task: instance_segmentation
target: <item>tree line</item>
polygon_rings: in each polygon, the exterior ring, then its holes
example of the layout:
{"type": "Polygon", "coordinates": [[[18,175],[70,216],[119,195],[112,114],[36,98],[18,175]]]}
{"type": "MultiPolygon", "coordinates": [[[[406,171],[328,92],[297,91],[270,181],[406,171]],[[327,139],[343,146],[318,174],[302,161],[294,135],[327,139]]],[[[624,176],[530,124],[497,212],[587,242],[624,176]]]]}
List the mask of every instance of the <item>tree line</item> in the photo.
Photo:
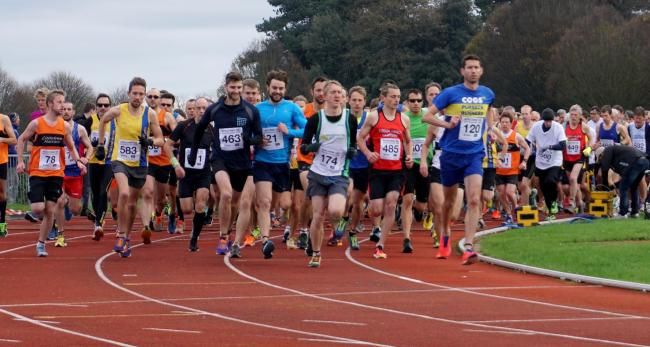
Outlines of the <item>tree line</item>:
{"type": "Polygon", "coordinates": [[[311,79],[319,75],[335,78],[347,86],[362,85],[375,97],[382,82],[392,80],[404,88],[421,88],[431,80],[447,86],[460,82],[459,67],[460,58],[466,53],[477,53],[484,61],[485,73],[482,82],[494,89],[499,105],[532,105],[536,108],[549,107],[567,107],[575,102],[585,105],[620,104],[630,108],[637,105],[649,106],[650,70],[650,4],[647,0],[406,0],[397,1],[387,0],[268,0],[275,9],[275,16],[265,19],[257,26],[257,30],[266,34],[266,39],[254,43],[234,59],[232,67],[264,84],[264,77],[271,68],[282,68],[290,73],[289,95],[307,93],[311,79]]]}

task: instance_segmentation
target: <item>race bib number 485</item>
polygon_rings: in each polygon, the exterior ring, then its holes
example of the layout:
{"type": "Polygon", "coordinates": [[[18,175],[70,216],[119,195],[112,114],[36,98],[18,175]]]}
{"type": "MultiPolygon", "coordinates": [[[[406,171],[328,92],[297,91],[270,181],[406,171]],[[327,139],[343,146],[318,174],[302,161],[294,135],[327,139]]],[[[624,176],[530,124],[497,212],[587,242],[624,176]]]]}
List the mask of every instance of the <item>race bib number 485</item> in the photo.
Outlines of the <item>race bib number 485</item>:
{"type": "Polygon", "coordinates": [[[395,161],[400,159],[401,149],[401,143],[400,139],[396,138],[380,138],[380,159],[395,161]]]}

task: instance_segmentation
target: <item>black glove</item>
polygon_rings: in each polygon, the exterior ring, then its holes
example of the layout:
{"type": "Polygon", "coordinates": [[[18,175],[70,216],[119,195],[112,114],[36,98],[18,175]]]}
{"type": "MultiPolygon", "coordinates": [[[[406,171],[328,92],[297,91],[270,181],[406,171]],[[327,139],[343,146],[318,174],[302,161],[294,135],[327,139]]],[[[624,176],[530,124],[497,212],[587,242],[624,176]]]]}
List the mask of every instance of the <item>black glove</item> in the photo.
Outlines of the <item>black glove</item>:
{"type": "Polygon", "coordinates": [[[305,154],[313,152],[317,152],[320,147],[321,144],[318,142],[314,142],[316,143],[306,144],[302,144],[301,147],[301,151],[304,155],[305,154]]]}
{"type": "Polygon", "coordinates": [[[139,136],[139,142],[140,144],[143,148],[154,145],[153,144],[153,139],[149,137],[147,137],[139,136]]]}
{"type": "Polygon", "coordinates": [[[91,140],[91,146],[93,147],[97,147],[99,143],[98,138],[91,140]]]}
{"type": "Polygon", "coordinates": [[[251,135],[248,139],[247,137],[247,142],[249,145],[256,146],[260,145],[262,142],[262,138],[261,136],[257,136],[251,135]]]}
{"type": "Polygon", "coordinates": [[[356,147],[349,147],[347,151],[346,156],[347,159],[351,159],[355,157],[358,151],[356,147]]]}
{"type": "Polygon", "coordinates": [[[8,135],[5,130],[2,130],[0,133],[0,138],[8,138],[8,135]]]}
{"type": "Polygon", "coordinates": [[[101,146],[97,146],[95,153],[95,157],[99,160],[104,160],[106,155],[104,146],[102,144],[101,146]]]}
{"type": "Polygon", "coordinates": [[[196,162],[198,150],[198,148],[196,148],[192,147],[192,148],[187,158],[186,158],[188,163],[190,166],[194,166],[196,162]]]}

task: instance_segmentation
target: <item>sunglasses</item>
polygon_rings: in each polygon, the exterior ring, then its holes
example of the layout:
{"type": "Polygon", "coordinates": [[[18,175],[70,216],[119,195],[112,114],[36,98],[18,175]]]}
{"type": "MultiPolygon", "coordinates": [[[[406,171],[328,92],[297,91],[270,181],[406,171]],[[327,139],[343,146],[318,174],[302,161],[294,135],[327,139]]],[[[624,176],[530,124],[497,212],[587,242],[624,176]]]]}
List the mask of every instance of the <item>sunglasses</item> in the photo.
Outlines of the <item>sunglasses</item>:
{"type": "Polygon", "coordinates": [[[110,104],[97,104],[95,105],[99,108],[109,108],[110,106],[110,104]]]}
{"type": "Polygon", "coordinates": [[[423,101],[423,99],[409,99],[408,101],[412,103],[418,103],[423,101]]]}
{"type": "Polygon", "coordinates": [[[159,99],[160,97],[161,96],[153,95],[148,95],[147,98],[151,99],[151,98],[155,99],[159,99]]]}
{"type": "Polygon", "coordinates": [[[172,105],[173,104],[165,103],[161,103],[161,106],[166,107],[171,107],[172,105]]]}

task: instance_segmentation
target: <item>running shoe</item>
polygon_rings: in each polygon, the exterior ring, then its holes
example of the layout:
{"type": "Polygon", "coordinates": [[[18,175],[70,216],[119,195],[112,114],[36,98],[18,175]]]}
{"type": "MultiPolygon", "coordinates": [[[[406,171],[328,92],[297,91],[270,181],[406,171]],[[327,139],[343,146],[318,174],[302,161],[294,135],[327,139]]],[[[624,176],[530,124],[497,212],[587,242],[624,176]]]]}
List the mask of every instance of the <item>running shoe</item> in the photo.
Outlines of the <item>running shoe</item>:
{"type": "Polygon", "coordinates": [[[265,259],[269,259],[272,258],[275,247],[272,241],[267,239],[267,241],[263,243],[262,252],[263,254],[265,259]]]}
{"type": "Polygon", "coordinates": [[[124,249],[120,254],[120,256],[123,258],[127,258],[131,256],[132,251],[130,245],[130,240],[126,238],[125,243],[124,249]]]}
{"type": "Polygon", "coordinates": [[[313,255],[310,260],[308,264],[308,267],[316,268],[320,267],[321,261],[321,255],[319,254],[317,255],[313,255]]]}
{"type": "Polygon", "coordinates": [[[425,230],[431,230],[433,227],[433,213],[426,213],[426,215],[424,218],[422,225],[425,230]]]}
{"type": "Polygon", "coordinates": [[[550,214],[554,215],[558,213],[559,211],[558,205],[557,201],[553,201],[551,205],[550,211],[550,214]]]}
{"type": "Polygon", "coordinates": [[[255,240],[259,240],[261,237],[261,231],[259,226],[256,226],[256,227],[252,229],[251,234],[254,238],[255,240]]]}
{"type": "Polygon", "coordinates": [[[188,248],[190,252],[196,252],[199,250],[198,243],[198,238],[193,236],[190,239],[189,246],[188,248]]]}
{"type": "Polygon", "coordinates": [[[504,226],[510,226],[514,224],[514,222],[511,216],[507,214],[506,213],[504,223],[501,224],[504,226]]]}
{"type": "Polygon", "coordinates": [[[298,249],[297,242],[296,238],[292,237],[291,237],[287,240],[286,245],[287,249],[289,250],[298,249]]]}
{"type": "Polygon", "coordinates": [[[143,241],[144,244],[149,244],[151,243],[151,239],[152,233],[150,229],[146,226],[145,226],[141,232],[141,237],[143,241]]]}
{"type": "Polygon", "coordinates": [[[291,233],[291,226],[287,225],[284,230],[283,235],[282,243],[287,243],[287,241],[290,237],[291,233]]]}
{"type": "Polygon", "coordinates": [[[412,253],[413,251],[413,247],[410,239],[406,238],[403,241],[403,248],[402,253],[412,253]]]}
{"type": "Polygon", "coordinates": [[[204,225],[208,225],[209,226],[213,224],[213,218],[212,214],[206,214],[205,218],[204,225]]]}
{"type": "Polygon", "coordinates": [[[169,203],[165,204],[165,205],[163,209],[163,214],[169,216],[171,213],[171,207],[169,203]]]}
{"type": "Polygon", "coordinates": [[[478,261],[478,254],[471,249],[467,249],[463,252],[462,259],[462,265],[469,265],[473,264],[478,261]]]}
{"type": "Polygon", "coordinates": [[[30,211],[31,212],[27,212],[24,217],[26,220],[32,223],[38,223],[42,220],[39,218],[38,218],[30,211]]]}
{"type": "Polygon", "coordinates": [[[350,249],[355,250],[359,250],[360,248],[358,238],[356,234],[357,233],[349,233],[349,241],[350,249]]]}
{"type": "Polygon", "coordinates": [[[355,228],[355,234],[362,233],[364,230],[363,224],[360,222],[355,228]]]}
{"type": "Polygon", "coordinates": [[[632,213],[628,216],[631,218],[639,218],[640,215],[637,211],[636,213],[632,213]]]}
{"type": "Polygon", "coordinates": [[[56,224],[55,222],[48,234],[47,239],[48,240],[54,240],[57,238],[58,234],[58,228],[56,224]]]}
{"type": "Polygon", "coordinates": [[[167,225],[168,233],[170,234],[174,234],[176,231],[176,216],[175,214],[172,214],[168,215],[168,227],[167,225]]]}
{"type": "Polygon", "coordinates": [[[338,240],[342,239],[345,234],[345,230],[346,230],[348,224],[348,220],[345,218],[341,218],[338,223],[334,231],[334,235],[337,239],[338,240]]]}
{"type": "Polygon", "coordinates": [[[90,221],[94,221],[96,220],[96,216],[92,211],[88,210],[84,216],[86,216],[90,221]]]}
{"type": "Polygon", "coordinates": [[[252,247],[253,246],[255,242],[255,238],[251,235],[250,234],[246,236],[244,240],[244,247],[248,246],[252,247]]]}
{"type": "Polygon", "coordinates": [[[154,220],[153,229],[150,229],[157,232],[158,232],[162,231],[163,227],[163,219],[162,215],[158,216],[155,216],[154,220]]]}
{"type": "Polygon", "coordinates": [[[64,233],[63,235],[62,233],[58,235],[55,242],[55,247],[66,247],[67,245],[66,241],[65,240],[64,233]]]}
{"type": "Polygon", "coordinates": [[[435,230],[432,230],[432,233],[431,233],[433,241],[433,248],[436,249],[440,247],[440,240],[438,234],[435,230]]]}
{"type": "Polygon", "coordinates": [[[121,253],[125,251],[126,251],[127,245],[126,238],[124,237],[118,237],[116,240],[113,250],[117,253],[121,253]]]}
{"type": "Polygon", "coordinates": [[[537,195],[538,193],[536,188],[533,188],[529,197],[529,205],[532,206],[537,206],[537,195]]]}
{"type": "Polygon", "coordinates": [[[186,221],[179,219],[176,225],[176,228],[175,233],[179,234],[183,234],[184,232],[185,222],[186,221]]]}
{"type": "Polygon", "coordinates": [[[441,242],[437,253],[436,256],[437,259],[446,259],[451,256],[452,251],[450,241],[448,237],[443,237],[443,242],[441,242]]]}
{"type": "Polygon", "coordinates": [[[327,242],[327,246],[334,247],[338,246],[342,246],[342,240],[338,238],[334,232],[333,230],[332,233],[331,232],[330,237],[327,242]]]}
{"type": "Polygon", "coordinates": [[[300,234],[299,235],[297,244],[300,249],[306,249],[308,246],[308,240],[309,238],[308,234],[306,230],[301,230],[300,234]]]}
{"type": "Polygon", "coordinates": [[[216,254],[221,255],[225,255],[229,252],[231,243],[230,241],[224,238],[221,238],[218,243],[217,249],[216,250],[216,254]]]}
{"type": "Polygon", "coordinates": [[[478,222],[478,226],[480,230],[481,229],[485,228],[486,224],[483,218],[479,218],[478,222]]]}
{"type": "Polygon", "coordinates": [[[94,229],[93,235],[92,239],[95,241],[100,241],[104,234],[102,226],[96,225],[94,229]]]}
{"type": "Polygon", "coordinates": [[[233,258],[241,258],[241,250],[239,245],[237,244],[233,244],[231,249],[230,252],[230,257],[233,258]]]}
{"type": "Polygon", "coordinates": [[[551,221],[556,220],[556,216],[554,214],[550,214],[546,217],[546,221],[551,221]]]}
{"type": "Polygon", "coordinates": [[[492,212],[491,216],[493,220],[497,220],[501,219],[501,214],[499,210],[498,209],[494,209],[492,212]]]}
{"type": "Polygon", "coordinates": [[[374,227],[371,234],[370,239],[372,241],[376,243],[379,242],[381,233],[381,228],[379,227],[374,227]]]}
{"type": "Polygon", "coordinates": [[[312,256],[314,252],[312,246],[311,241],[308,237],[306,244],[307,244],[305,251],[305,254],[309,257],[311,257],[312,256]]]}
{"type": "Polygon", "coordinates": [[[376,246],[375,253],[374,251],[373,257],[376,259],[387,259],[387,254],[383,251],[383,247],[381,246],[376,246]]]}
{"type": "Polygon", "coordinates": [[[4,238],[5,237],[8,235],[7,224],[5,223],[0,223],[0,237],[4,238]]]}
{"type": "Polygon", "coordinates": [[[47,257],[48,255],[48,254],[45,247],[45,244],[46,243],[38,241],[36,245],[36,251],[37,257],[47,257]]]}
{"type": "Polygon", "coordinates": [[[73,215],[68,205],[66,204],[64,207],[64,217],[66,221],[70,221],[72,219],[73,215]]]}

